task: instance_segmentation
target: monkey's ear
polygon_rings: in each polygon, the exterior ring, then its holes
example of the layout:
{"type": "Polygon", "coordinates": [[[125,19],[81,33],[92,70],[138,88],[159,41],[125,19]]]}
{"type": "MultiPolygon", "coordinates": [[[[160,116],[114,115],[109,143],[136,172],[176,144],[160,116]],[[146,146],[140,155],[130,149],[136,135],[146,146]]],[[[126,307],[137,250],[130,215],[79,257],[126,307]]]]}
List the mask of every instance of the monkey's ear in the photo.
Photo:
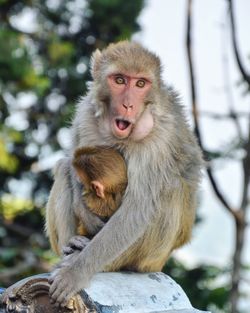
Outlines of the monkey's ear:
{"type": "Polygon", "coordinates": [[[93,181],[92,180],[91,185],[95,191],[96,195],[101,198],[103,199],[105,198],[104,189],[104,185],[98,181],[93,181]]]}
{"type": "Polygon", "coordinates": [[[95,79],[97,78],[97,75],[100,69],[100,62],[102,54],[100,50],[98,49],[92,54],[90,64],[91,71],[91,74],[94,80],[95,79]]]}

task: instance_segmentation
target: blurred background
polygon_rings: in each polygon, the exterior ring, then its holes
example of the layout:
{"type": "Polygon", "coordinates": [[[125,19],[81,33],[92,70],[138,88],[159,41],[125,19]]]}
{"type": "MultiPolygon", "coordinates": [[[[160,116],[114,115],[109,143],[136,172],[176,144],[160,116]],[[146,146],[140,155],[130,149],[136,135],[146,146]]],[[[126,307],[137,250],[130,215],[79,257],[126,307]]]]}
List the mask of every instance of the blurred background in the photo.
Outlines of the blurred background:
{"type": "Polygon", "coordinates": [[[195,0],[144,0],[125,1],[121,0],[22,0],[0,0],[0,287],[8,286],[26,276],[49,271],[57,259],[49,248],[48,240],[44,235],[44,218],[45,206],[52,183],[51,168],[70,146],[71,140],[68,129],[74,112],[76,100],[86,92],[86,82],[90,79],[89,64],[90,55],[97,48],[101,49],[111,42],[131,38],[138,41],[161,57],[163,65],[163,77],[167,84],[174,86],[180,94],[191,126],[196,134],[204,152],[207,164],[201,189],[197,219],[192,242],[176,252],[163,270],[181,284],[195,307],[216,312],[250,312],[250,233],[249,229],[250,211],[250,68],[249,61],[250,49],[249,28],[250,0],[195,0]]]}

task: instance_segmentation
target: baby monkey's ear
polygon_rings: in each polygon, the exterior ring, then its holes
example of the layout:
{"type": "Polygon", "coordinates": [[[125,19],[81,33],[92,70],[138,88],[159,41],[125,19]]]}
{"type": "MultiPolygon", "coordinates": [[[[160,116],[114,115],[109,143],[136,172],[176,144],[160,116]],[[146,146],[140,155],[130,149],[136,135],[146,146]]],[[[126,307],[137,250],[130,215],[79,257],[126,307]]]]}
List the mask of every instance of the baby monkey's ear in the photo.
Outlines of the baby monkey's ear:
{"type": "Polygon", "coordinates": [[[101,182],[97,181],[93,181],[92,180],[91,185],[95,192],[97,196],[103,199],[105,198],[105,196],[104,192],[105,188],[103,184],[101,182]]]}

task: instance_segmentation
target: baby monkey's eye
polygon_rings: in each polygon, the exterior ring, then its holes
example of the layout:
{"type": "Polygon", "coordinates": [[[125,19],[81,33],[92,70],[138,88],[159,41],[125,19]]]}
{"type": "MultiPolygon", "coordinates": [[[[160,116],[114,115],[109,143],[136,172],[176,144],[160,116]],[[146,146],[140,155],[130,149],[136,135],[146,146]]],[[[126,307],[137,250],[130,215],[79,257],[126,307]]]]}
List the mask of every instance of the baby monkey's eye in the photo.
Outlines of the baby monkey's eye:
{"type": "Polygon", "coordinates": [[[116,76],[115,78],[115,82],[118,84],[125,84],[126,82],[124,78],[125,77],[120,76],[116,76]]]}
{"type": "Polygon", "coordinates": [[[143,88],[144,87],[146,83],[145,80],[141,79],[140,79],[136,82],[136,86],[140,88],[143,88]]]}

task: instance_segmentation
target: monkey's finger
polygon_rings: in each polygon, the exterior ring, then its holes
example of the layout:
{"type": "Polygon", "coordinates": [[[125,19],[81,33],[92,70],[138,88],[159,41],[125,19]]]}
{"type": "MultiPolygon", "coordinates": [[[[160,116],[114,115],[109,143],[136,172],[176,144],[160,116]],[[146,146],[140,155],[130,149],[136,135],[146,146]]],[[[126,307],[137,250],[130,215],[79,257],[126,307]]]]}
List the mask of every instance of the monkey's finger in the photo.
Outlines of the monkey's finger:
{"type": "Polygon", "coordinates": [[[66,307],[68,303],[72,296],[72,292],[68,292],[66,291],[64,292],[59,296],[58,301],[59,302],[61,307],[66,307]]]}
{"type": "Polygon", "coordinates": [[[72,292],[70,292],[66,287],[64,288],[59,288],[54,292],[53,296],[52,296],[55,301],[55,305],[57,306],[64,307],[66,306],[68,302],[71,297],[72,292]]]}
{"type": "Polygon", "coordinates": [[[59,290],[63,290],[65,286],[64,285],[64,280],[61,279],[57,277],[55,277],[50,287],[49,292],[50,295],[52,299],[55,299],[53,300],[57,301],[58,295],[59,295],[61,291],[59,290]]]}
{"type": "Polygon", "coordinates": [[[75,243],[77,244],[73,244],[69,247],[74,251],[72,252],[76,251],[80,251],[84,249],[82,248],[84,248],[87,246],[79,243],[80,244],[75,243]]]}
{"type": "Polygon", "coordinates": [[[54,279],[54,277],[50,277],[49,279],[48,277],[48,283],[51,285],[53,283],[54,279]]]}
{"type": "Polygon", "coordinates": [[[56,306],[57,307],[61,306],[61,298],[60,296],[62,292],[62,290],[58,290],[58,288],[54,293],[50,295],[50,302],[56,306]]]}
{"type": "Polygon", "coordinates": [[[49,293],[52,299],[56,299],[55,298],[53,295],[56,289],[56,286],[53,280],[51,283],[51,285],[49,291],[49,293]]]}
{"type": "Polygon", "coordinates": [[[69,240],[69,244],[73,241],[77,240],[76,239],[80,240],[80,238],[86,238],[83,236],[78,235],[71,237],[71,239],[69,240]]]}
{"type": "Polygon", "coordinates": [[[85,248],[86,248],[87,245],[82,243],[81,243],[74,245],[73,247],[73,244],[71,248],[75,250],[73,251],[81,251],[85,248]]]}
{"type": "Polygon", "coordinates": [[[85,243],[89,243],[90,241],[91,240],[84,236],[75,236],[73,237],[69,240],[69,245],[74,244],[79,242],[80,243],[84,242],[85,243]]]}
{"type": "Polygon", "coordinates": [[[74,249],[71,247],[67,247],[69,246],[63,248],[63,255],[67,256],[73,253],[74,253],[74,249]]]}
{"type": "Polygon", "coordinates": [[[55,269],[54,271],[50,273],[50,275],[48,279],[48,283],[51,285],[54,281],[57,273],[58,273],[58,269],[55,269]]]}
{"type": "Polygon", "coordinates": [[[69,243],[69,246],[74,249],[81,250],[82,250],[89,244],[90,240],[88,238],[84,237],[75,237],[71,239],[69,243]]]}

